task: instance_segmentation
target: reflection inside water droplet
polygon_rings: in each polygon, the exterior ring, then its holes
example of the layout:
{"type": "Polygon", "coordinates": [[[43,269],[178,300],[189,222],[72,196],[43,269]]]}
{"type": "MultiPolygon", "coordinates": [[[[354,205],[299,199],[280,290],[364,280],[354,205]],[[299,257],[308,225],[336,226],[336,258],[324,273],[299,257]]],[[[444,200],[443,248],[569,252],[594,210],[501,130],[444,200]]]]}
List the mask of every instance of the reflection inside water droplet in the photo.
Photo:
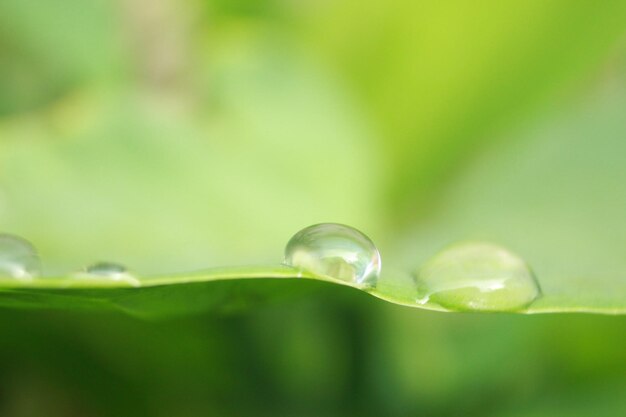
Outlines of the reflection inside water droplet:
{"type": "Polygon", "coordinates": [[[35,249],[29,242],[19,237],[8,234],[0,234],[0,277],[8,277],[23,280],[30,280],[40,275],[41,271],[41,266],[39,258],[35,249]]]}
{"type": "Polygon", "coordinates": [[[127,283],[133,286],[139,286],[140,284],[139,280],[129,272],[125,266],[116,263],[108,262],[97,262],[87,267],[82,271],[75,274],[75,278],[92,280],[95,282],[103,282],[110,281],[127,283]]]}
{"type": "Polygon", "coordinates": [[[359,231],[349,226],[333,223],[324,223],[308,227],[295,234],[288,243],[285,249],[285,264],[316,274],[363,286],[375,286],[378,277],[381,269],[381,260],[378,250],[370,239],[359,231]]]}
{"type": "Polygon", "coordinates": [[[417,293],[416,302],[420,304],[432,302],[449,309],[458,310],[501,311],[517,310],[527,306],[540,296],[540,288],[533,274],[525,262],[516,255],[499,246],[484,242],[467,242],[451,246],[437,254],[416,273],[417,293]]]}
{"type": "Polygon", "coordinates": [[[90,274],[105,276],[114,276],[123,274],[127,273],[127,268],[124,266],[119,264],[108,262],[98,262],[87,267],[86,272],[90,274]]]}

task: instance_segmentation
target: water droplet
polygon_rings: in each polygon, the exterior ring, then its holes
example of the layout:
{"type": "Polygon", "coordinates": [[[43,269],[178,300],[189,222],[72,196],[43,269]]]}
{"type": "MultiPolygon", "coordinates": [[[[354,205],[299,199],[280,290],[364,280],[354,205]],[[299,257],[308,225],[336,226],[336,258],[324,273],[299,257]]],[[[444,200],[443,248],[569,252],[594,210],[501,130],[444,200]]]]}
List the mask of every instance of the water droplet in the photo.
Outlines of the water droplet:
{"type": "Polygon", "coordinates": [[[30,280],[40,275],[41,269],[40,261],[35,248],[27,241],[19,237],[8,234],[0,234],[0,277],[9,277],[24,280],[30,280]]]}
{"type": "Polygon", "coordinates": [[[375,286],[381,269],[381,260],[379,252],[371,240],[361,232],[349,226],[332,223],[324,223],[308,227],[295,234],[288,243],[285,249],[285,264],[316,274],[331,277],[343,281],[369,287],[375,286]]]}
{"type": "Polygon", "coordinates": [[[75,274],[75,277],[81,279],[88,279],[97,282],[105,282],[110,281],[127,283],[133,286],[139,286],[140,284],[139,280],[129,272],[125,266],[116,263],[108,262],[97,262],[87,267],[82,271],[75,274]]]}
{"type": "Polygon", "coordinates": [[[521,258],[500,246],[484,242],[465,242],[448,247],[436,255],[419,270],[416,276],[418,296],[415,302],[423,304],[433,302],[445,308],[456,310],[501,311],[517,310],[526,307],[540,295],[540,288],[531,270],[521,258]]]}

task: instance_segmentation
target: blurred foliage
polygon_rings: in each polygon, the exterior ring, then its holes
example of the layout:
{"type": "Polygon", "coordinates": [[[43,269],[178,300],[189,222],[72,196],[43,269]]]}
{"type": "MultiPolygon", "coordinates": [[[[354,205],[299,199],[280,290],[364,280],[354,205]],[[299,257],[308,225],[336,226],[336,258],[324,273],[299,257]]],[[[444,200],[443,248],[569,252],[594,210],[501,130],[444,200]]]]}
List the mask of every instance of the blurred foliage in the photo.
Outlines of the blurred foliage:
{"type": "MultiPolygon", "coordinates": [[[[612,277],[610,283],[623,286],[623,162],[624,53],[619,49],[626,21],[626,2],[615,0],[601,3],[553,1],[513,2],[319,2],[290,0],[190,2],[131,0],[105,1],[0,1],[0,229],[27,237],[40,249],[47,273],[67,272],[99,258],[120,261],[143,273],[171,272],[215,265],[279,261],[282,244],[300,227],[322,221],[345,222],[365,231],[381,246],[383,257],[405,263],[426,255],[442,242],[479,232],[520,249],[547,274],[585,279],[581,271],[612,277]]],[[[626,358],[622,342],[626,324],[624,317],[447,315],[403,309],[344,289],[275,304],[243,314],[148,322],[112,315],[1,311],[0,321],[0,416],[31,416],[370,415],[482,415],[539,416],[620,415],[626,413],[626,358]]]]}
{"type": "Polygon", "coordinates": [[[422,206],[423,193],[439,186],[442,178],[458,172],[458,168],[483,142],[497,137],[494,133],[528,113],[530,109],[549,100],[550,95],[579,79],[581,75],[597,66],[623,32],[626,3],[619,1],[607,2],[600,8],[589,2],[571,7],[570,2],[537,0],[509,3],[490,1],[416,2],[409,0],[398,0],[382,4],[374,0],[357,7],[349,2],[332,2],[328,10],[313,15],[312,42],[329,55],[333,63],[347,74],[365,100],[370,112],[378,121],[392,165],[391,205],[405,204],[411,221],[422,206]]]}
{"type": "Polygon", "coordinates": [[[622,312],[626,306],[626,259],[622,254],[626,241],[626,222],[621,220],[626,210],[626,188],[623,184],[626,172],[624,162],[626,125],[623,114],[626,103],[626,83],[612,79],[603,83],[591,94],[585,94],[583,102],[562,106],[545,120],[535,126],[529,126],[523,134],[486,151],[448,187],[442,196],[439,210],[404,235],[394,251],[405,262],[406,268],[414,268],[443,246],[450,243],[451,236],[500,242],[523,256],[532,267],[540,281],[544,296],[532,305],[532,311],[578,311],[601,306],[607,311],[622,312]]]}

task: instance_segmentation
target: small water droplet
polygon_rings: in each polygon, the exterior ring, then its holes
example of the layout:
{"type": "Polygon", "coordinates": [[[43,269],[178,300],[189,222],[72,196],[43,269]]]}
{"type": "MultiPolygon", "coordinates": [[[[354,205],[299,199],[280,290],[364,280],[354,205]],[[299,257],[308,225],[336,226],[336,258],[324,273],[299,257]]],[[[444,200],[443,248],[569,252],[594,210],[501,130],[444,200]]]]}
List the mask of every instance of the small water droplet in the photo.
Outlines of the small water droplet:
{"type": "Polygon", "coordinates": [[[333,223],[324,223],[311,226],[301,230],[290,239],[285,249],[285,264],[316,274],[331,277],[343,281],[369,287],[375,286],[381,269],[381,260],[379,252],[371,240],[361,232],[349,226],[333,223]]]}
{"type": "Polygon", "coordinates": [[[95,281],[105,281],[124,282],[134,286],[139,286],[140,284],[139,280],[129,272],[125,266],[116,263],[108,262],[97,262],[87,267],[82,271],[75,274],[75,277],[81,279],[87,279],[95,281]]]}
{"type": "Polygon", "coordinates": [[[39,276],[41,272],[41,266],[39,258],[35,248],[27,241],[17,236],[6,234],[0,234],[0,277],[9,277],[24,280],[31,280],[35,277],[39,276]]]}
{"type": "Polygon", "coordinates": [[[418,294],[415,301],[419,303],[433,302],[443,307],[454,310],[503,311],[517,310],[527,306],[541,295],[540,288],[532,272],[522,259],[508,250],[494,244],[483,242],[465,242],[448,247],[436,255],[421,268],[416,275],[418,294]]]}

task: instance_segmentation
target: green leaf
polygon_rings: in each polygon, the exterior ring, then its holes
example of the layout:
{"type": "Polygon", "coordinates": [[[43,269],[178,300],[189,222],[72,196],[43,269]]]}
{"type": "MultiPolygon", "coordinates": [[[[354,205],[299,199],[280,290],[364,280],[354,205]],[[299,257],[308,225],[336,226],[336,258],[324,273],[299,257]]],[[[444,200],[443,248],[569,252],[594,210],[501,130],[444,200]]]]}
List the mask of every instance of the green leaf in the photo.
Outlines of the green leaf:
{"type": "Polygon", "coordinates": [[[352,224],[358,228],[373,223],[375,200],[379,194],[374,150],[359,141],[368,136],[351,112],[342,92],[300,58],[270,49],[273,43],[255,39],[253,45],[235,39],[213,58],[211,74],[219,80],[213,109],[198,108],[198,114],[177,114],[157,97],[147,101],[140,91],[117,92],[112,96],[88,90],[75,100],[80,122],[37,115],[0,121],[0,230],[25,237],[39,249],[47,275],[61,275],[99,260],[117,261],[145,274],[186,271],[217,265],[235,265],[277,262],[276,252],[299,227],[330,220],[352,224]]]}
{"type": "Polygon", "coordinates": [[[113,36],[110,30],[119,24],[118,12],[112,4],[98,1],[87,4],[73,0],[60,2],[45,0],[36,3],[10,0],[0,2],[0,86],[0,116],[41,108],[46,104],[60,98],[69,91],[88,80],[93,84],[120,77],[121,69],[125,67],[123,47],[116,43],[120,35],[113,36]]]}
{"type": "MultiPolygon", "coordinates": [[[[536,273],[543,295],[526,309],[518,310],[524,313],[575,312],[626,314],[626,258],[622,255],[626,237],[626,223],[622,220],[626,209],[626,189],[623,185],[626,125],[621,111],[626,105],[626,95],[620,85],[612,87],[589,100],[587,105],[574,107],[553,122],[526,133],[531,139],[513,141],[507,146],[499,146],[484,155],[450,189],[437,215],[418,226],[396,248],[397,255],[384,264],[384,272],[375,288],[367,290],[373,295],[391,302],[412,307],[446,310],[435,304],[421,304],[416,301],[416,281],[410,271],[421,265],[440,248],[451,241],[478,238],[501,243],[521,256],[536,273]],[[395,273],[385,264],[405,266],[395,273]]],[[[177,274],[141,279],[141,287],[134,288],[122,283],[78,281],[72,278],[42,279],[27,283],[5,280],[1,283],[0,304],[11,307],[118,310],[141,316],[162,316],[237,308],[272,298],[278,298],[324,286],[324,282],[346,284],[331,278],[304,274],[290,267],[242,267],[214,269],[192,274],[177,274]]]]}
{"type": "MultiPolygon", "coordinates": [[[[338,282],[323,276],[298,279],[299,272],[285,267],[252,267],[215,269],[195,274],[177,272],[209,266],[277,260],[282,245],[293,232],[306,225],[331,220],[350,224],[371,233],[361,225],[372,225],[378,213],[375,201],[382,193],[372,141],[362,140],[364,134],[340,90],[302,61],[275,51],[270,55],[259,43],[233,44],[216,62],[221,89],[216,95],[217,107],[209,123],[193,116],[173,117],[166,107],[147,106],[136,91],[114,97],[89,96],[80,98],[84,124],[66,124],[35,115],[1,123],[0,130],[9,140],[0,142],[0,226],[5,231],[28,237],[41,251],[47,275],[61,276],[30,283],[1,282],[1,305],[13,307],[122,310],[140,316],[163,316],[233,308],[338,282]],[[147,275],[139,288],[100,282],[83,288],[65,273],[95,260],[94,256],[120,261],[147,275]],[[302,139],[295,145],[289,138],[302,139]],[[282,69],[278,78],[274,66],[282,69]]],[[[521,312],[583,312],[626,314],[626,261],[622,249],[625,245],[626,190],[623,186],[626,125],[620,110],[626,106],[623,88],[613,88],[588,103],[559,116],[554,123],[526,132],[526,136],[495,146],[479,158],[453,184],[442,201],[424,201],[433,213],[404,236],[374,230],[373,241],[382,241],[383,275],[371,294],[397,304],[443,311],[439,305],[417,302],[414,272],[442,247],[457,240],[479,239],[503,245],[522,257],[535,272],[544,295],[521,312]]],[[[462,306],[448,305],[451,310],[463,310],[462,306]]]]}
{"type": "Polygon", "coordinates": [[[140,287],[134,287],[125,282],[71,277],[57,278],[44,278],[26,282],[4,279],[0,281],[0,305],[15,308],[47,308],[77,310],[102,310],[121,311],[138,317],[156,317],[180,315],[210,311],[234,311],[261,303],[310,292],[325,285],[319,280],[300,279],[312,277],[291,268],[282,266],[270,267],[247,267],[217,268],[189,274],[142,278],[140,287]]]}
{"type": "Polygon", "coordinates": [[[548,98],[596,69],[623,36],[626,3],[618,0],[597,4],[538,0],[510,3],[496,1],[443,3],[394,0],[391,6],[375,0],[361,2],[358,8],[349,2],[331,2],[310,14],[310,41],[354,85],[383,131],[384,150],[389,154],[393,185],[388,203],[396,208],[403,203],[408,210],[395,216],[397,220],[412,221],[411,215],[420,208],[424,195],[436,194],[442,178],[449,179],[477,149],[495,138],[492,132],[515,124],[532,109],[544,106],[548,98]]]}

